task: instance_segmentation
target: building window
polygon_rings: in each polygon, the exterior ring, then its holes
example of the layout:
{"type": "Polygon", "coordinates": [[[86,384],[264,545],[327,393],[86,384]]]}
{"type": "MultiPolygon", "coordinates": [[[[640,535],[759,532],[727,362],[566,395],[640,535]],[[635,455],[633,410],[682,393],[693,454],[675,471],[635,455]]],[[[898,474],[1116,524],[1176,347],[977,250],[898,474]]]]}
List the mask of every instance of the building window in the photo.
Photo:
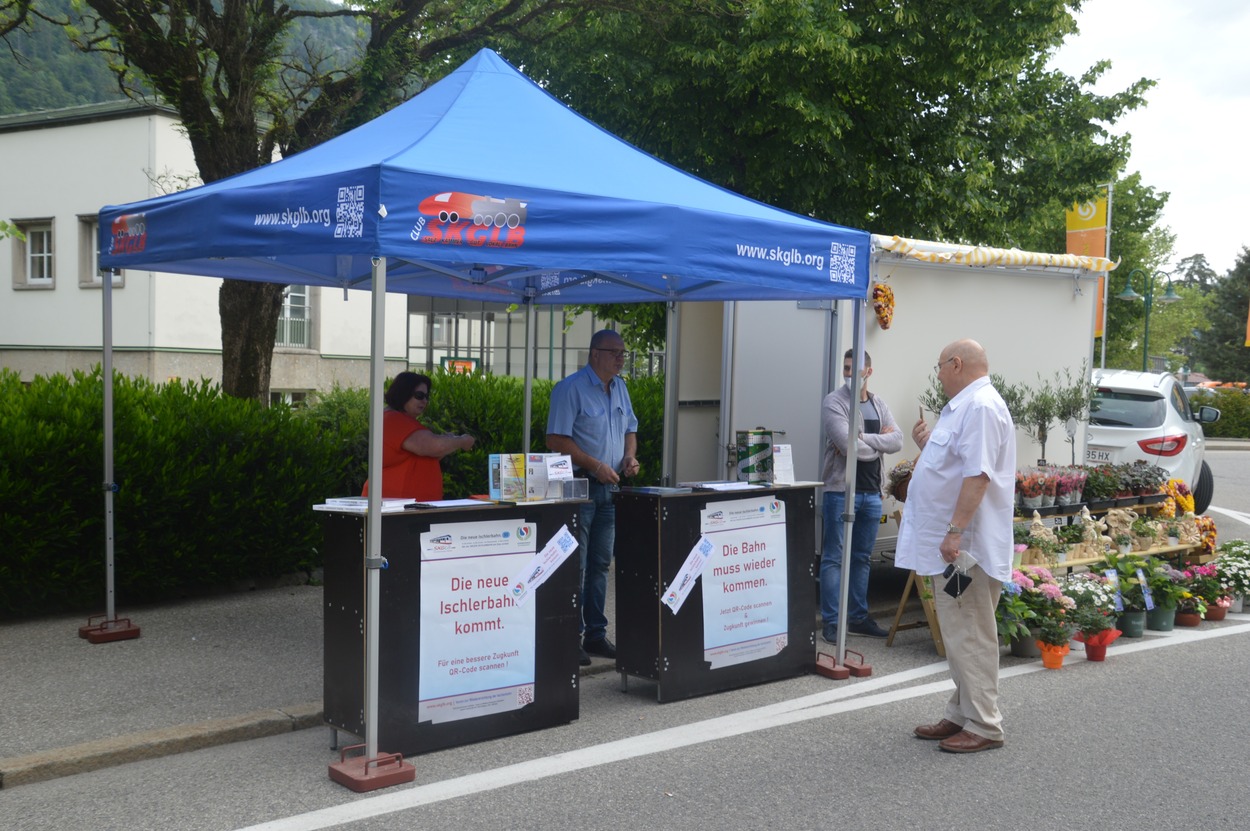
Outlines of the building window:
{"type": "Polygon", "coordinates": [[[432,318],[431,325],[431,344],[435,347],[452,347],[455,341],[456,329],[456,315],[449,315],[435,314],[432,318]]]}
{"type": "Polygon", "coordinates": [[[13,266],[13,288],[26,289],[54,289],[54,247],[53,224],[51,219],[19,221],[13,222],[21,236],[13,238],[14,261],[13,266]]]}
{"type": "MultiPolygon", "coordinates": [[[[98,268],[98,218],[92,215],[78,217],[78,280],[80,288],[100,288],[102,284],[98,268]]],[[[124,271],[114,271],[112,284],[114,288],[124,287],[124,271]]]]}
{"type": "Polygon", "coordinates": [[[306,390],[270,390],[270,405],[275,406],[281,404],[285,404],[294,409],[298,409],[305,406],[310,393],[306,390]]]}
{"type": "Polygon", "coordinates": [[[291,285],[285,290],[282,311],[279,320],[275,345],[282,347],[311,348],[311,313],[308,286],[291,285]]]}

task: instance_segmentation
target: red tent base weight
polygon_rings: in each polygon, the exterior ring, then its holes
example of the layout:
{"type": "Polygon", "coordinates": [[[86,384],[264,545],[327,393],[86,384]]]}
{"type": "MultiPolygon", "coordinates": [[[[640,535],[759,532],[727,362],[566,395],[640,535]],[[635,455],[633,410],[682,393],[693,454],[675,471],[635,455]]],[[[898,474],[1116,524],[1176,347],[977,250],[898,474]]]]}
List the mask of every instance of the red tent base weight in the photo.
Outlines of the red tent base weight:
{"type": "Polygon", "coordinates": [[[816,666],[817,673],[833,680],[845,680],[852,676],[857,677],[869,677],[872,672],[872,666],[864,663],[862,654],[848,649],[843,665],[838,665],[834,656],[818,651],[816,666]]]}
{"type": "Polygon", "coordinates": [[[91,617],[86,625],[79,627],[78,632],[79,637],[87,639],[91,644],[96,644],[136,638],[140,637],[140,627],[132,622],[127,618],[119,618],[110,620],[105,616],[91,617]]]}
{"type": "Polygon", "coordinates": [[[864,662],[864,656],[860,653],[848,649],[844,658],[844,664],[852,676],[857,677],[867,677],[871,675],[872,671],[872,667],[864,662]]]}
{"type": "Polygon", "coordinates": [[[835,657],[826,653],[820,652],[817,655],[816,670],[818,674],[833,680],[846,680],[851,676],[848,667],[837,665],[835,657]]]}
{"type": "Polygon", "coordinates": [[[347,753],[356,750],[362,750],[366,745],[355,745],[341,749],[340,762],[329,765],[329,777],[334,781],[356,792],[365,792],[415,781],[416,771],[414,765],[404,762],[401,754],[379,754],[377,758],[370,760],[363,755],[346,758],[347,753]]]}

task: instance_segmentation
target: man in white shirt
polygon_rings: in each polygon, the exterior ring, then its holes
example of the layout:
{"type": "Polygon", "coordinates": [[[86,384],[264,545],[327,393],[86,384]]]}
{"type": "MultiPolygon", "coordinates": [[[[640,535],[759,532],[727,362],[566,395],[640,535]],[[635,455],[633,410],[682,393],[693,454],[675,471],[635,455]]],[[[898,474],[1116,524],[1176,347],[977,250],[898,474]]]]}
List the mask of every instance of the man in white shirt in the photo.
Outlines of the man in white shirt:
{"type": "Polygon", "coordinates": [[[1013,504],[1015,483],[1015,428],[1004,401],[989,381],[986,351],[974,340],[959,340],[942,349],[936,374],[949,400],[931,431],[922,414],[911,434],[922,451],[912,475],[897,546],[896,566],[934,577],[934,602],[955,687],[942,721],[914,728],[919,739],[938,740],[940,749],[959,754],[1003,747],[1002,717],[998,707],[999,647],[994,613],[1003,583],[1011,578],[1013,504]]]}

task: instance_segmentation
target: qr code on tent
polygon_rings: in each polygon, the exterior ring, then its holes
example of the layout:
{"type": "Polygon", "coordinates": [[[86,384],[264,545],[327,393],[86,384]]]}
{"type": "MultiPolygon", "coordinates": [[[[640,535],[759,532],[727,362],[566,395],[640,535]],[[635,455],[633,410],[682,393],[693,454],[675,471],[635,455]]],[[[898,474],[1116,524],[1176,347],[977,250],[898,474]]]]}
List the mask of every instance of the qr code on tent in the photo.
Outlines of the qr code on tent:
{"type": "Polygon", "coordinates": [[[359,238],[363,236],[364,196],[364,188],[362,184],[354,187],[339,187],[335,218],[336,224],[334,234],[335,238],[359,238]]]}
{"type": "Polygon", "coordinates": [[[831,282],[849,284],[853,284],[855,280],[855,267],[856,253],[855,246],[833,242],[830,248],[830,255],[829,278],[831,282]]]}

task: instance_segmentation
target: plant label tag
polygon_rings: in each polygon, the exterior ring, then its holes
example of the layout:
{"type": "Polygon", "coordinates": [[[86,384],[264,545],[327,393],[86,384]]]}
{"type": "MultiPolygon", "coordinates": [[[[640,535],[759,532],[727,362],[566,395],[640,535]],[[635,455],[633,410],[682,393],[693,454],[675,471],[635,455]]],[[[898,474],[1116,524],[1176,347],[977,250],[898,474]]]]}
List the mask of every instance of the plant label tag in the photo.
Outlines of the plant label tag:
{"type": "Polygon", "coordinates": [[[1119,584],[1119,576],[1116,569],[1107,569],[1104,573],[1110,583],[1115,590],[1114,601],[1114,607],[1117,612],[1124,611],[1122,596],[1119,584]]]}
{"type": "Polygon", "coordinates": [[[1138,578],[1141,586],[1145,604],[1147,610],[1153,610],[1155,606],[1152,595],[1145,576],[1142,569],[1138,568],[1136,572],[1138,578]]]}

